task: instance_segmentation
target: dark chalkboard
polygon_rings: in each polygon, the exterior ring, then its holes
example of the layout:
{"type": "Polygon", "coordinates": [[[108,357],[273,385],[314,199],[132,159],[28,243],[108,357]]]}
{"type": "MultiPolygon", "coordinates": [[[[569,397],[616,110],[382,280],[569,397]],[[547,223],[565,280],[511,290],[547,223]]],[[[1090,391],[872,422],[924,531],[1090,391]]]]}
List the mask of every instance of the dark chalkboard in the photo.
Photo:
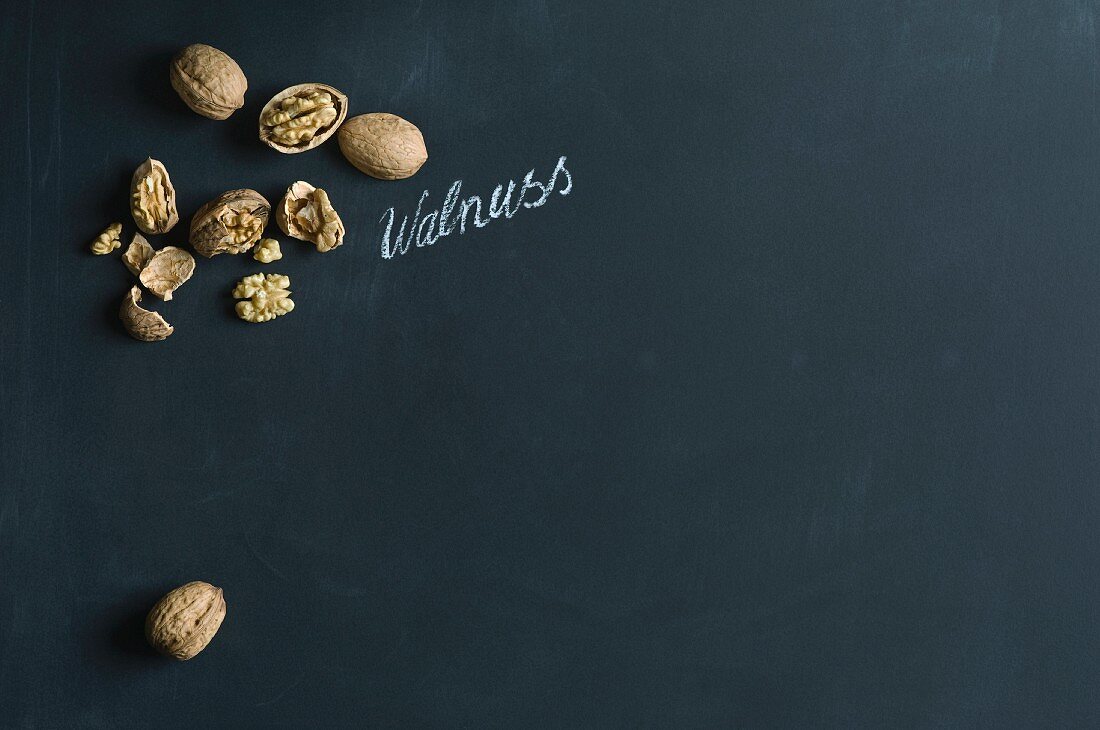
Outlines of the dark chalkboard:
{"type": "Polygon", "coordinates": [[[3,144],[0,148],[0,726],[21,728],[274,727],[1094,727],[1100,724],[1100,575],[1100,117],[1097,1],[831,0],[816,2],[511,2],[153,3],[127,1],[98,6],[73,2],[6,3],[0,33],[3,144]],[[187,220],[202,203],[227,189],[252,186],[274,201],[297,178],[327,189],[349,232],[344,246],[324,255],[279,234],[285,259],[265,267],[245,255],[203,259],[172,303],[153,303],[177,329],[165,343],[141,344],[125,336],[115,312],[132,278],[115,255],[92,257],[87,244],[111,219],[135,230],[126,208],[130,173],[149,154],[167,164],[179,193],[182,224],[153,245],[185,245],[187,220]],[[390,183],[365,177],[344,161],[334,140],[302,155],[279,155],[257,141],[258,110],[280,88],[313,80],[348,94],[351,113],[396,112],[424,130],[430,160],[414,178],[390,183]],[[497,184],[547,179],[563,156],[571,187],[566,194],[385,259],[385,213],[438,210],[453,183],[488,200],[497,184]],[[229,615],[208,650],[183,665],[152,655],[140,634],[143,615],[166,589],[196,578],[224,587],[229,615]],[[244,108],[222,123],[188,111],[168,83],[168,59],[190,42],[212,43],[237,59],[250,80],[244,108]],[[278,321],[250,326],[233,316],[232,284],[254,270],[289,274],[298,308],[278,321]]]}

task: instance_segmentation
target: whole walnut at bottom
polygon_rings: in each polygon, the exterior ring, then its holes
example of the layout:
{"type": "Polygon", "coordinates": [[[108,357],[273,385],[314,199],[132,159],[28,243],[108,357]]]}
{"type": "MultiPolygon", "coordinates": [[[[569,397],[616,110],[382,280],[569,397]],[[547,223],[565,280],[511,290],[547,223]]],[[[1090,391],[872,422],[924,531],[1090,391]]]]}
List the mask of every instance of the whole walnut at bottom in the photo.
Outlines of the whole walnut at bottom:
{"type": "Polygon", "coordinates": [[[205,648],[218,630],[225,616],[226,606],[222,589],[201,581],[193,581],[171,591],[158,601],[146,618],[145,631],[149,643],[160,652],[180,660],[191,659],[205,648]]]}

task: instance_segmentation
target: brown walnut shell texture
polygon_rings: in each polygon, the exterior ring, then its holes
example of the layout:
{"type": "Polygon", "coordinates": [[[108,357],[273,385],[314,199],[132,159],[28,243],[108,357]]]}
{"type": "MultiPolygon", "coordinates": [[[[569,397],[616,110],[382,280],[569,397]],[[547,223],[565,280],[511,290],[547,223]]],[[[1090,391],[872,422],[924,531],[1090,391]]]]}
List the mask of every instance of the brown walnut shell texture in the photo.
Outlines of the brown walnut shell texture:
{"type": "Polygon", "coordinates": [[[174,329],[159,313],[144,309],[136,304],[141,300],[142,294],[140,288],[133,285],[120,307],[119,316],[127,332],[136,340],[150,342],[163,340],[173,333],[174,329]]]}
{"type": "Polygon", "coordinates": [[[345,120],[348,109],[347,97],[334,87],[319,83],[306,83],[289,87],[275,95],[262,109],[259,118],[259,139],[274,150],[287,154],[294,154],[306,151],[320,145],[331,137],[345,120]],[[327,93],[331,98],[336,115],[333,120],[315,132],[309,141],[296,144],[285,144],[278,139],[272,126],[264,122],[281,102],[288,98],[313,92],[327,93]]]}
{"type": "Polygon", "coordinates": [[[191,659],[206,647],[220,627],[226,613],[226,605],[222,589],[201,581],[193,581],[171,591],[159,600],[146,617],[145,631],[149,643],[160,652],[180,660],[191,659]]]}
{"type": "Polygon", "coordinates": [[[387,113],[370,113],[348,119],[340,128],[337,135],[340,148],[345,157],[359,170],[371,176],[386,180],[394,180],[408,178],[417,172],[426,161],[428,156],[422,134],[416,126],[401,117],[387,113]]]}
{"type": "Polygon", "coordinates": [[[170,71],[171,84],[187,106],[200,115],[214,120],[224,120],[244,105],[244,96],[247,89],[247,79],[238,64],[229,56],[220,50],[204,44],[192,44],[183,49],[172,59],[170,71]]]}
{"type": "Polygon", "coordinates": [[[190,226],[189,242],[202,256],[209,258],[221,253],[239,254],[252,248],[261,237],[270,215],[270,203],[257,191],[250,189],[238,189],[226,192],[201,207],[193,216],[190,226]]]}

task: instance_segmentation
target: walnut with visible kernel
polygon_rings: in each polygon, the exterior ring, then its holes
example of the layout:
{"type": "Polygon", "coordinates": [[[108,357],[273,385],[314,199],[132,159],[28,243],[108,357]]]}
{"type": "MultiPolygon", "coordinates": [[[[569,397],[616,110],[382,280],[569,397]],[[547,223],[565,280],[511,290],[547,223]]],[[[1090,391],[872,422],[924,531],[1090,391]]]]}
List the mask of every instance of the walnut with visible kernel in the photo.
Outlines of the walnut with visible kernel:
{"type": "Polygon", "coordinates": [[[280,152],[291,154],[303,152],[319,145],[332,136],[343,121],[347,112],[347,96],[327,84],[309,83],[290,87],[276,94],[261,111],[259,123],[259,134],[261,141],[280,152]]]}
{"type": "Polygon", "coordinates": [[[226,192],[206,204],[196,212],[191,222],[190,233],[190,243],[199,253],[208,258],[221,253],[237,254],[251,249],[260,238],[267,223],[271,206],[264,197],[252,189],[239,189],[226,192]]]}
{"type": "Polygon", "coordinates": [[[327,252],[341,245],[345,234],[343,223],[339,216],[333,208],[326,192],[303,181],[297,181],[290,186],[276,209],[276,220],[281,230],[288,236],[313,243],[319,252],[327,252]]]}
{"type": "Polygon", "coordinates": [[[131,212],[138,227],[142,232],[153,235],[167,233],[178,221],[176,193],[166,168],[160,161],[149,158],[133,174],[131,184],[131,212]]]}

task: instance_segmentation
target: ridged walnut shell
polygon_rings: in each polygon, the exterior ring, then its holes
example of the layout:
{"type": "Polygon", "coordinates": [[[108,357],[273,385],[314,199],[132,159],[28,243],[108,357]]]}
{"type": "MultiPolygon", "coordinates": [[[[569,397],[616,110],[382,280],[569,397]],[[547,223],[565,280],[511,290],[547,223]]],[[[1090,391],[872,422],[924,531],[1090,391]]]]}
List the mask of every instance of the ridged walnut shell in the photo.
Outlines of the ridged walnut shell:
{"type": "Polygon", "coordinates": [[[195,112],[210,119],[223,120],[244,105],[244,96],[247,89],[247,79],[238,64],[224,52],[205,44],[192,44],[183,49],[172,59],[170,71],[171,84],[184,102],[195,112]]]}
{"type": "Polygon", "coordinates": [[[205,648],[218,630],[226,614],[226,606],[222,589],[201,581],[194,581],[174,589],[159,600],[146,617],[145,631],[149,643],[160,652],[182,661],[191,659],[205,648]]]}
{"type": "Polygon", "coordinates": [[[408,178],[417,172],[426,161],[428,156],[422,134],[416,126],[401,117],[387,113],[370,113],[348,119],[340,128],[337,135],[340,149],[349,162],[362,172],[380,179],[393,180],[408,178]]]}
{"type": "Polygon", "coordinates": [[[195,214],[191,221],[189,240],[197,252],[208,258],[221,253],[239,254],[252,248],[261,237],[270,215],[270,204],[259,192],[249,189],[238,189],[226,192],[203,206],[195,214]]]}
{"type": "Polygon", "coordinates": [[[291,154],[303,152],[321,144],[332,136],[343,122],[347,113],[347,96],[333,87],[319,83],[308,83],[292,86],[276,94],[262,109],[259,119],[259,138],[265,144],[282,153],[291,154]]]}

